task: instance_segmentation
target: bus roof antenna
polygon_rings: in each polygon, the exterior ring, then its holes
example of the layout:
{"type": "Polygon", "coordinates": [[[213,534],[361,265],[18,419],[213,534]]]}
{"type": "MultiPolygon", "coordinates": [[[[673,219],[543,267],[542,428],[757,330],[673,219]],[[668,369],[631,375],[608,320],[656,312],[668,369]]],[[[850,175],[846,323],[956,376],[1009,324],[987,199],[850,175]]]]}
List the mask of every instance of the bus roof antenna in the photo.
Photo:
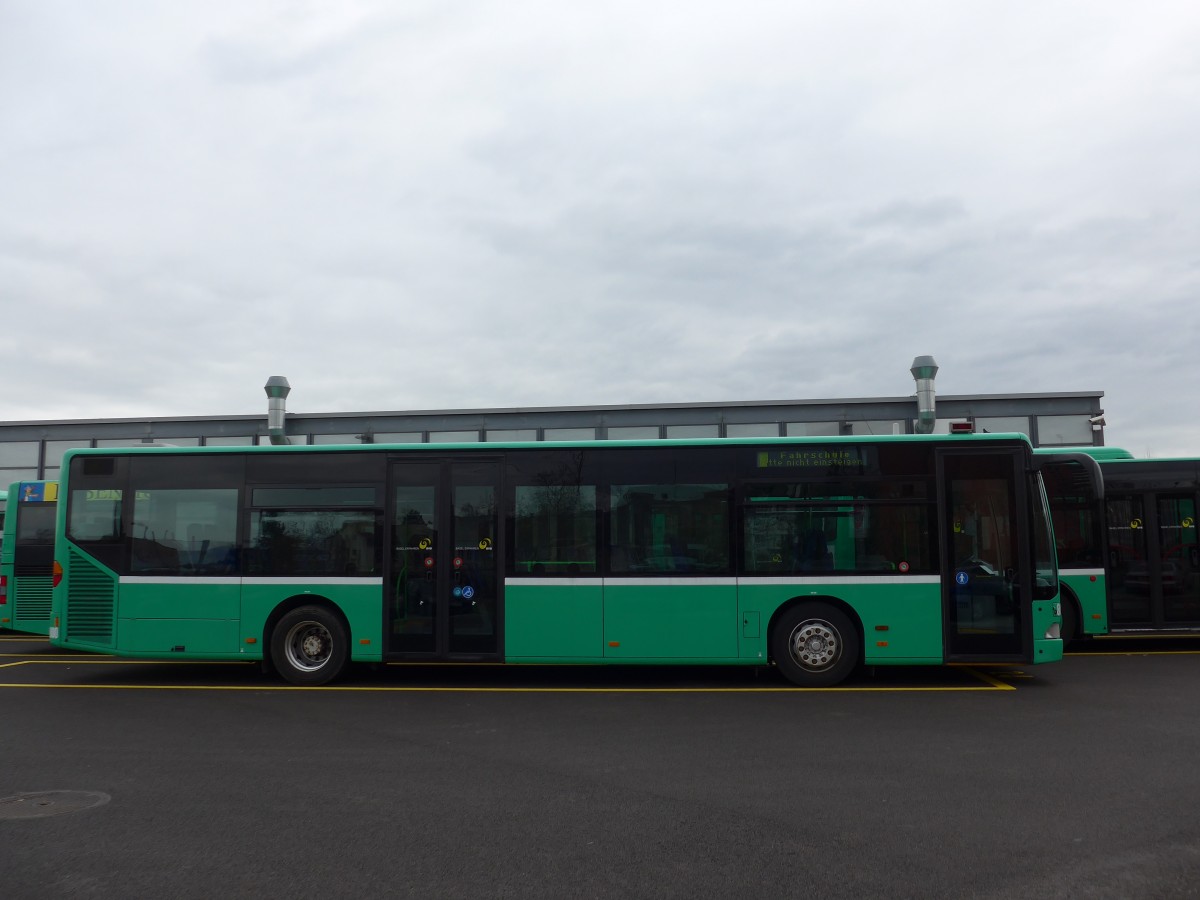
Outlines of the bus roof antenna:
{"type": "Polygon", "coordinates": [[[285,432],[286,399],[290,391],[290,384],[285,376],[269,376],[264,388],[268,398],[268,435],[272,444],[291,444],[285,432]]]}
{"type": "Polygon", "coordinates": [[[914,425],[914,432],[920,434],[929,434],[933,433],[936,422],[934,380],[938,371],[938,367],[933,357],[927,355],[915,357],[910,371],[916,383],[917,415],[914,425]]]}

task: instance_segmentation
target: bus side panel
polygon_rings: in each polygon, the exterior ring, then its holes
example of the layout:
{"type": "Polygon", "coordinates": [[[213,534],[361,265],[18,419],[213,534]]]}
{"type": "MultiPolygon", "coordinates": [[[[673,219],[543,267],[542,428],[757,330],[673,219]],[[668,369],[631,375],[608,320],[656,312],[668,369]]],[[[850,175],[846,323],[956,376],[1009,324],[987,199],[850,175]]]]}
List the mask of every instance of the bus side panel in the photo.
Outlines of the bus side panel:
{"type": "Polygon", "coordinates": [[[793,599],[803,600],[829,598],[845,603],[859,619],[863,629],[864,660],[867,665],[939,664],[943,662],[943,612],[940,583],[936,577],[914,576],[909,578],[884,576],[868,579],[830,579],[799,583],[794,579],[740,579],[738,597],[743,625],[740,647],[742,657],[767,659],[770,645],[769,623],[779,607],[793,599]]]}
{"type": "Polygon", "coordinates": [[[266,621],[280,604],[289,601],[321,603],[329,601],[339,609],[349,624],[351,660],[363,662],[379,662],[383,656],[383,643],[381,610],[382,580],[378,578],[317,578],[295,579],[260,577],[242,579],[239,646],[245,659],[258,659],[269,652],[270,634],[264,635],[266,621]]]}
{"type": "Polygon", "coordinates": [[[1084,636],[1103,635],[1108,633],[1107,599],[1106,592],[1106,577],[1102,568],[1092,571],[1060,571],[1060,580],[1073,591],[1079,602],[1080,610],[1080,629],[1084,636]]]}
{"type": "Polygon", "coordinates": [[[737,582],[733,579],[606,579],[604,585],[604,656],[609,659],[635,660],[692,659],[738,659],[738,623],[737,582]]]}
{"type": "Polygon", "coordinates": [[[536,659],[603,659],[603,588],[599,579],[508,579],[504,589],[505,659],[511,662],[536,659]]]}
{"type": "Polygon", "coordinates": [[[161,577],[149,578],[127,577],[121,579],[116,645],[117,652],[156,655],[200,656],[238,653],[238,618],[241,587],[237,577],[197,579],[161,577]]]}
{"type": "Polygon", "coordinates": [[[51,622],[52,587],[53,577],[48,573],[15,577],[9,576],[9,609],[12,610],[9,623],[3,626],[19,632],[44,635],[48,634],[51,622]]]}

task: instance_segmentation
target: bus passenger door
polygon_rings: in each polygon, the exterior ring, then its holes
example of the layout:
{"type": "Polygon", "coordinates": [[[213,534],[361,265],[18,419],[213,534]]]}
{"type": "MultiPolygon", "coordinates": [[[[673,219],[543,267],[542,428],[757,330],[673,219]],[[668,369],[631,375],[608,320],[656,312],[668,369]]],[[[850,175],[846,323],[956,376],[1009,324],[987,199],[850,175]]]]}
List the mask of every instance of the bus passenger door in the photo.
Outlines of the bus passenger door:
{"type": "Polygon", "coordinates": [[[1147,510],[1142,494],[1113,494],[1106,496],[1106,517],[1108,532],[1108,584],[1110,623],[1115,628],[1151,625],[1155,619],[1152,609],[1150,552],[1148,535],[1147,510]]]}
{"type": "Polygon", "coordinates": [[[1169,627],[1200,622],[1200,547],[1197,543],[1196,506],[1194,494],[1160,494],[1157,498],[1157,522],[1160,583],[1163,626],[1169,627]]]}
{"type": "Polygon", "coordinates": [[[391,548],[388,572],[385,577],[386,632],[390,654],[429,659],[494,657],[499,654],[500,564],[502,557],[498,545],[499,466],[495,461],[466,459],[426,460],[396,461],[391,466],[390,498],[391,548]]]}
{"type": "Polygon", "coordinates": [[[1018,538],[1028,530],[1020,525],[1028,520],[1027,499],[1024,495],[1025,476],[1020,451],[970,450],[940,450],[937,469],[943,486],[942,529],[942,571],[946,658],[1020,659],[1028,639],[1034,573],[1030,547],[1018,538]]]}

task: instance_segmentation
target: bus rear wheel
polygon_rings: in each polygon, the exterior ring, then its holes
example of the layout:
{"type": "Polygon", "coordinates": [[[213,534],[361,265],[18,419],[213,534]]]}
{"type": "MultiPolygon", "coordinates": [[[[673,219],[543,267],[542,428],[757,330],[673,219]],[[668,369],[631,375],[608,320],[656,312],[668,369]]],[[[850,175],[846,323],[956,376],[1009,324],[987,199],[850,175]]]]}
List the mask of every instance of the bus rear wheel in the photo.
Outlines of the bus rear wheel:
{"type": "Polygon", "coordinates": [[[847,615],[832,605],[821,603],[805,603],[788,610],[777,620],[771,635],[772,656],[778,669],[788,680],[801,687],[826,687],[838,684],[850,675],[858,664],[860,652],[858,633],[847,615]]]}
{"type": "Polygon", "coordinates": [[[272,631],[271,654],[273,665],[286,681],[299,685],[310,686],[326,684],[339,676],[345,667],[348,656],[349,639],[345,625],[337,615],[325,607],[310,605],[297,608],[284,615],[272,631]]]}

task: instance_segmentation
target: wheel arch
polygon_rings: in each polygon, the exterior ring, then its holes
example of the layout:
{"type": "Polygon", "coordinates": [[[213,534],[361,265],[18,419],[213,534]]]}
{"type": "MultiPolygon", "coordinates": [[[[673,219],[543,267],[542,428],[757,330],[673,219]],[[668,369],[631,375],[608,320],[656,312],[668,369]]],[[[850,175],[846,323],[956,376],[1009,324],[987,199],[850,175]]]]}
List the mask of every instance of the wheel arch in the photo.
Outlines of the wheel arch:
{"type": "Polygon", "coordinates": [[[1076,593],[1068,584],[1060,580],[1059,585],[1059,601],[1063,612],[1062,617],[1064,625],[1062,636],[1064,643],[1081,640],[1085,636],[1083,629],[1082,606],[1076,593]],[[1067,635],[1065,627],[1068,621],[1068,606],[1073,613],[1073,619],[1074,625],[1073,634],[1067,635]]]}

